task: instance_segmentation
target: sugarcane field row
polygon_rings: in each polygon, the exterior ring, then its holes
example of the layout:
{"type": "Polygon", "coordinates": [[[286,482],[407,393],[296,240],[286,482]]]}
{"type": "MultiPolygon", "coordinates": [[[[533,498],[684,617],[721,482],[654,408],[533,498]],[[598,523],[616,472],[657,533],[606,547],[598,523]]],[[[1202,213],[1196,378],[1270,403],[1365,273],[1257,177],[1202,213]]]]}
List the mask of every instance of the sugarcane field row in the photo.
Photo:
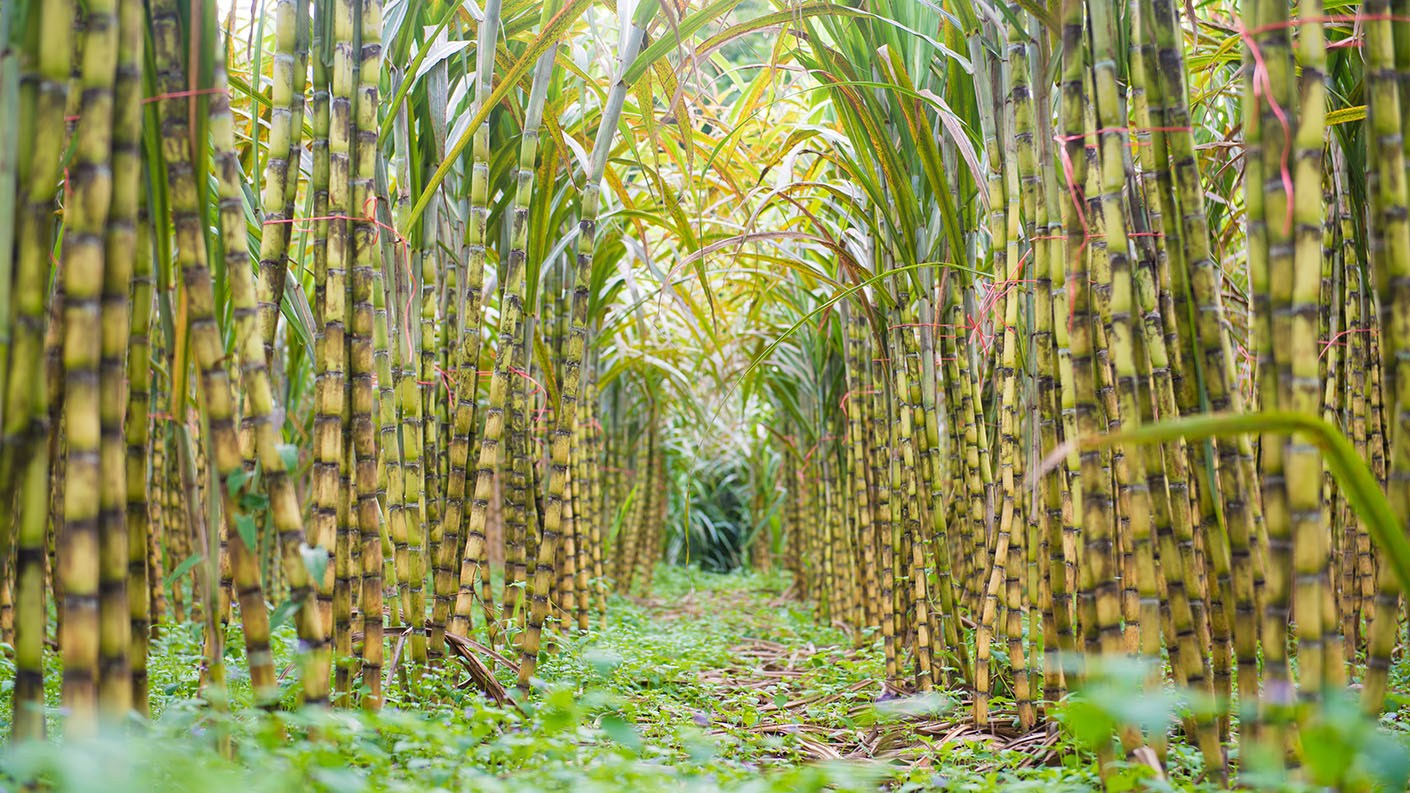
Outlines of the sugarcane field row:
{"type": "Polygon", "coordinates": [[[1220,790],[1406,790],[1410,776],[1410,688],[1405,590],[1410,574],[1410,192],[1410,0],[420,0],[5,0],[0,6],[0,526],[0,790],[1220,790]]]}

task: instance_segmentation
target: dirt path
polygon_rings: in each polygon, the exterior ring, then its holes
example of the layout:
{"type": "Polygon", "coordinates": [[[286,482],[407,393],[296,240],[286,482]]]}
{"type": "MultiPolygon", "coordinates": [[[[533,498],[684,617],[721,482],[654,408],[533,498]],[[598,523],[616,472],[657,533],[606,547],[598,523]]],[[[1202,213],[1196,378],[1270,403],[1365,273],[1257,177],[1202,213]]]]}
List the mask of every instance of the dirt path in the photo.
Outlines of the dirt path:
{"type": "Polygon", "coordinates": [[[737,631],[733,637],[723,636],[722,662],[696,670],[695,676],[703,699],[723,703],[710,714],[710,734],[730,737],[774,760],[846,760],[876,762],[913,768],[929,768],[935,763],[937,746],[962,744],[977,758],[992,757],[972,769],[983,773],[985,765],[1012,769],[1051,762],[1058,733],[1049,727],[1027,732],[1003,724],[1001,715],[989,729],[980,730],[972,725],[961,693],[899,696],[882,691],[880,655],[875,647],[853,647],[851,639],[840,630],[813,630],[814,637],[799,636],[791,629],[786,593],[738,589],[734,590],[695,590],[669,601],[654,599],[644,603],[653,620],[663,623],[714,621],[737,631]]]}

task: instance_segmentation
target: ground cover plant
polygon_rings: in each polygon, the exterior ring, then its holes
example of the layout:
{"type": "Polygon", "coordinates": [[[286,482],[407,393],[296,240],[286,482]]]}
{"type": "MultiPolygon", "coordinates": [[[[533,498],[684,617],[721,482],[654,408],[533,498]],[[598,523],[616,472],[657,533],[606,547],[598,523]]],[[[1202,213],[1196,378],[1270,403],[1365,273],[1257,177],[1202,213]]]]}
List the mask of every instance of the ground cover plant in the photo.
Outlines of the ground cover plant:
{"type": "MultiPolygon", "coordinates": [[[[41,778],[54,790],[146,791],[155,789],[226,790],[621,790],[749,790],[1004,789],[1092,790],[1099,787],[1095,755],[1054,734],[976,730],[947,698],[879,699],[883,656],[876,642],[858,648],[844,631],[819,624],[812,609],[787,598],[788,576],[781,574],[715,574],[671,567],[662,571],[655,596],[638,602],[614,598],[608,624],[594,634],[571,637],[543,670],[543,685],[525,709],[496,705],[459,685],[462,675],[429,673],[414,687],[389,686],[383,713],[237,710],[232,716],[213,713],[201,702],[188,670],[200,659],[200,644],[189,634],[172,634],[154,649],[153,721],[124,735],[64,745],[30,743],[10,750],[0,767],[9,780],[41,778]],[[222,757],[217,744],[228,738],[239,747],[232,760],[222,757]],[[292,738],[318,732],[318,741],[292,738]]],[[[287,627],[277,643],[276,665],[291,665],[296,636],[287,627]]],[[[1194,767],[1176,768],[1182,788],[1194,787],[1194,767]]],[[[236,684],[231,691],[236,701],[249,697],[248,685],[236,684]]],[[[63,716],[53,707],[48,717],[57,724],[63,716]]],[[[506,666],[499,677],[510,682],[513,669],[506,666]]]]}
{"type": "Polygon", "coordinates": [[[1410,505],[1410,138],[1410,10],[1399,0],[1203,0],[707,0],[11,0],[0,6],[0,617],[7,743],[0,784],[35,789],[610,789],[1403,788],[1410,505]]]}

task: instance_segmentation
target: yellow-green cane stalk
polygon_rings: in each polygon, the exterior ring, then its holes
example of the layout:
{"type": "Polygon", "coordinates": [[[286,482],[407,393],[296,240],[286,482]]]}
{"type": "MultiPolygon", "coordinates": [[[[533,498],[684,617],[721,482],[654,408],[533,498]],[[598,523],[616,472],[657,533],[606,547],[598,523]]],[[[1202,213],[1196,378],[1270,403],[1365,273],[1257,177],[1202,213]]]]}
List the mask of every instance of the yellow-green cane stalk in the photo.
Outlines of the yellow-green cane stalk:
{"type": "Polygon", "coordinates": [[[17,253],[14,260],[11,345],[3,399],[3,432],[0,436],[0,473],[20,471],[20,489],[15,520],[17,541],[15,601],[15,675],[13,736],[19,740],[42,738],[45,730],[43,656],[48,616],[45,604],[45,555],[49,493],[49,415],[47,378],[35,376],[41,364],[50,264],[53,203],[60,181],[61,161],[66,146],[63,135],[53,134],[64,122],[76,4],[62,1],[31,6],[30,30],[20,63],[25,79],[21,87],[21,107],[30,111],[29,124],[21,123],[19,150],[28,153],[17,164],[17,253]]]}
{"type": "MultiPolygon", "coordinates": [[[[488,504],[492,494],[500,447],[506,436],[505,408],[508,402],[511,377],[518,376],[526,362],[518,360],[522,354],[516,350],[523,346],[525,313],[526,265],[530,203],[533,196],[539,133],[557,49],[550,46],[537,62],[526,108],[516,170],[515,187],[508,210],[511,224],[510,245],[505,270],[499,330],[500,343],[490,384],[489,400],[476,475],[465,560],[475,559],[476,563],[462,566],[461,593],[456,605],[456,614],[468,616],[473,596],[466,589],[477,590],[492,639],[497,634],[488,570],[479,567],[478,560],[485,552],[483,536],[488,504]]],[[[552,580],[545,580],[532,597],[548,599],[547,588],[552,580]]],[[[543,11],[544,22],[550,18],[554,4],[547,4],[543,11]]]]}
{"type": "MultiPolygon", "coordinates": [[[[1221,276],[1210,250],[1210,232],[1204,208],[1203,188],[1191,132],[1183,49],[1175,5],[1168,0],[1151,0],[1151,21],[1156,37],[1160,89],[1166,109],[1164,123],[1169,132],[1155,132],[1152,138],[1168,142],[1179,212],[1165,212],[1167,241],[1178,238],[1178,246],[1169,243],[1166,248],[1183,252],[1189,273],[1188,288],[1193,316],[1193,373],[1203,388],[1203,409],[1212,412],[1243,411],[1243,398],[1234,381],[1233,356],[1220,286],[1221,276]]],[[[1218,439],[1212,450],[1218,461],[1218,496],[1222,498],[1222,522],[1217,511],[1213,481],[1202,482],[1200,523],[1213,539],[1206,545],[1215,580],[1209,591],[1209,618],[1216,645],[1213,669],[1215,694],[1227,702],[1232,690],[1229,679],[1229,638],[1232,633],[1241,676],[1240,691],[1257,690],[1257,639],[1253,608],[1252,539],[1254,531],[1253,507],[1248,496],[1253,485],[1252,449],[1247,438],[1218,439]]],[[[1261,181],[1262,156],[1257,153],[1262,143],[1255,126],[1245,125],[1246,179],[1261,181]]],[[[1181,412],[1199,409],[1193,403],[1181,402],[1181,412]]],[[[1192,388],[1178,390],[1177,395],[1193,394],[1192,388]]],[[[1204,446],[1194,445],[1200,462],[1204,446]]],[[[1184,317],[1177,304],[1177,318],[1184,317]]]]}
{"type": "Polygon", "coordinates": [[[292,233],[292,217],[286,215],[286,195],[297,186],[297,155],[293,143],[295,127],[302,128],[302,113],[295,115],[294,88],[304,82],[295,76],[300,64],[296,51],[300,24],[295,0],[277,0],[273,15],[275,51],[272,56],[270,95],[271,105],[261,206],[264,212],[264,222],[259,251],[259,326],[267,362],[273,362],[281,296],[287,269],[286,259],[292,233]]]}
{"type": "MultiPolygon", "coordinates": [[[[1404,290],[1391,285],[1410,276],[1410,219],[1405,211],[1407,200],[1402,139],[1402,98],[1399,91],[1391,21],[1381,18],[1390,13],[1386,0],[1369,0],[1363,8],[1367,16],[1365,44],[1368,119],[1366,131],[1375,169],[1371,226],[1378,227],[1385,241],[1371,251],[1382,316],[1380,325],[1385,337],[1380,339],[1381,364],[1394,364],[1398,352],[1410,348],[1410,339],[1405,338],[1403,318],[1410,315],[1404,290]]],[[[1383,705],[1391,656],[1398,632],[1398,601],[1401,589],[1384,560],[1376,572],[1372,620],[1367,639],[1367,669],[1362,699],[1367,712],[1379,713],[1383,705]]],[[[1410,378],[1396,367],[1387,371],[1387,394],[1395,412],[1395,426],[1403,426],[1410,403],[1410,378]]],[[[1410,495],[1403,486],[1387,489],[1392,509],[1402,524],[1410,514],[1410,495]]],[[[1407,444],[1403,430],[1397,433],[1391,456],[1391,472],[1407,471],[1407,444]]],[[[1371,456],[1374,471],[1377,423],[1373,404],[1367,408],[1367,445],[1373,449],[1371,456]]],[[[1376,357],[1370,357],[1371,403],[1375,398],[1376,357]]],[[[1374,336],[1366,346],[1374,346],[1374,336]]]]}
{"type": "MultiPolygon", "coordinates": [[[[145,189],[148,172],[143,169],[132,255],[130,339],[128,349],[130,367],[126,424],[126,517],[128,536],[129,619],[133,709],[143,717],[149,715],[149,699],[147,661],[149,642],[154,624],[160,624],[159,600],[149,595],[160,593],[162,581],[160,515],[161,492],[158,487],[150,498],[148,488],[163,481],[156,451],[162,444],[153,442],[149,434],[152,372],[149,336],[153,305],[152,247],[145,189]]],[[[139,5],[136,13],[140,35],[143,16],[139,5]]]]}
{"type": "MultiPolygon", "coordinates": [[[[315,231],[315,302],[318,307],[319,334],[315,342],[315,411],[312,436],[313,461],[311,483],[313,506],[311,528],[316,544],[340,554],[347,535],[346,518],[340,519],[340,508],[346,508],[341,472],[344,461],[344,415],[346,404],[346,274],[352,255],[347,216],[351,215],[350,199],[353,74],[353,9],[349,0],[334,0],[318,5],[323,29],[331,38],[332,62],[321,82],[318,60],[314,70],[314,100],[315,138],[313,152],[314,211],[318,217],[340,216],[318,222],[315,231]]],[[[331,571],[320,588],[320,600],[330,603],[326,616],[331,626],[340,622],[331,571]]]]}
{"type": "MultiPolygon", "coordinates": [[[[1106,299],[1098,301],[1108,340],[1116,382],[1120,416],[1109,416],[1108,426],[1138,426],[1149,399],[1143,397],[1137,363],[1138,350],[1144,338],[1137,334],[1133,315],[1137,310],[1126,218],[1128,213],[1124,198],[1129,147],[1125,113],[1117,84],[1113,5],[1099,1],[1091,6],[1095,99],[1100,145],[1101,192],[1100,197],[1106,244],[1105,269],[1105,280],[1098,274],[1098,290],[1106,292],[1106,299]]],[[[1136,609],[1126,615],[1127,629],[1136,632],[1130,649],[1152,659],[1160,656],[1160,614],[1152,536],[1153,526],[1151,495],[1147,481],[1145,451],[1132,445],[1113,457],[1113,465],[1123,501],[1121,538],[1133,557],[1126,566],[1127,589],[1136,595],[1136,609]]]]}
{"type": "MultiPolygon", "coordinates": [[[[467,232],[465,331],[458,369],[455,416],[451,435],[444,545],[464,546],[459,568],[459,588],[452,610],[450,599],[438,597],[436,607],[442,621],[449,615],[446,631],[463,636],[469,633],[474,599],[488,586],[483,525],[475,526],[473,519],[464,542],[460,542],[471,435],[474,427],[479,361],[482,339],[482,292],[486,253],[489,206],[489,124],[485,123],[475,130],[472,149],[470,216],[467,232]]],[[[500,22],[501,0],[487,0],[481,19],[477,61],[475,106],[478,112],[485,106],[491,93],[495,51],[500,22]]],[[[439,643],[432,641],[433,650],[439,643]]]]}
{"type": "MultiPolygon", "coordinates": [[[[271,705],[277,696],[268,631],[268,618],[252,547],[253,523],[237,500],[244,462],[236,432],[234,394],[225,362],[226,352],[216,319],[213,283],[207,262],[206,233],[189,126],[190,100],[183,95],[186,85],[182,62],[185,44],[175,3],[165,0],[152,5],[152,43],[158,74],[158,88],[168,97],[159,102],[163,159],[168,173],[170,202],[176,247],[176,263],[180,269],[190,348],[199,379],[215,478],[226,533],[237,540],[230,546],[232,573],[240,600],[251,681],[258,704],[271,705]]],[[[208,653],[213,657],[221,652],[221,636],[207,635],[208,653]]],[[[218,92],[220,103],[212,102],[212,117],[228,110],[228,98],[218,92]]],[[[213,696],[219,698],[220,669],[212,671],[213,696]]],[[[183,446],[188,470],[198,463],[194,455],[183,446]]],[[[211,560],[215,543],[208,540],[202,555],[211,560]]]]}
{"type": "MultiPolygon", "coordinates": [[[[1298,32],[1301,96],[1294,146],[1293,244],[1291,289],[1291,343],[1287,351],[1291,373],[1289,408],[1315,416],[1321,413],[1322,381],[1319,335],[1324,232],[1323,159],[1326,107],[1324,27],[1316,23],[1301,25],[1298,32]]],[[[1315,445],[1306,436],[1292,435],[1286,450],[1285,464],[1294,572],[1292,612],[1296,614],[1297,656],[1300,698],[1304,701],[1319,700],[1327,677],[1327,665],[1341,660],[1324,657],[1324,633],[1335,623],[1332,613],[1323,614],[1323,580],[1330,557],[1330,527],[1323,522],[1322,493],[1323,462],[1315,445]]],[[[1300,0],[1298,7],[1301,18],[1317,20],[1323,16],[1322,0],[1300,0]]]]}
{"type": "MultiPolygon", "coordinates": [[[[382,706],[382,666],[384,654],[382,596],[383,554],[380,508],[377,499],[378,452],[372,418],[373,402],[373,337],[375,333],[372,296],[376,273],[382,269],[373,202],[376,170],[379,90],[382,62],[382,3],[378,0],[363,0],[356,22],[358,77],[351,109],[354,164],[347,176],[357,220],[352,226],[351,249],[342,251],[345,265],[351,253],[350,295],[352,311],[350,333],[351,414],[357,522],[362,564],[360,598],[363,634],[362,665],[365,709],[376,711],[382,706]]],[[[336,135],[329,139],[333,161],[335,207],[339,173],[337,162],[339,143],[336,135]]],[[[335,65],[334,115],[338,112],[337,70],[335,65]]],[[[417,643],[421,650],[419,660],[424,660],[424,637],[417,643]]],[[[330,291],[333,260],[330,255],[330,291]]]]}
{"type": "Polygon", "coordinates": [[[112,486],[106,485],[102,469],[103,423],[109,426],[109,436],[121,423],[121,401],[103,400],[100,367],[103,345],[101,300],[107,266],[106,232],[114,179],[110,160],[114,110],[114,83],[119,44],[116,0],[102,0],[87,4],[80,65],[81,115],[74,138],[73,159],[68,169],[64,240],[59,274],[62,281],[62,352],[64,387],[63,416],[66,451],[61,517],[56,544],[60,549],[56,578],[64,601],[58,639],[64,663],[62,700],[67,711],[66,736],[78,738],[94,735],[98,727],[99,684],[104,671],[122,674],[117,686],[104,690],[104,717],[121,717],[112,710],[131,694],[126,673],[127,630],[116,631],[118,619],[126,620],[125,581],[125,524],[119,538],[115,531],[120,513],[102,516],[104,505],[117,510],[112,486]],[[117,585],[120,601],[100,606],[99,582],[116,569],[118,580],[103,583],[117,585]]]}
{"type": "MultiPolygon", "coordinates": [[[[108,219],[102,313],[102,357],[100,363],[100,389],[104,394],[126,396],[132,311],[129,296],[135,273],[138,243],[139,200],[145,186],[142,179],[141,136],[143,118],[141,67],[144,43],[144,10],[141,3],[123,1],[118,4],[112,140],[111,145],[112,198],[108,219]]],[[[127,511],[129,463],[127,439],[123,426],[129,407],[126,398],[106,399],[102,407],[102,466],[104,470],[100,525],[102,536],[102,615],[100,696],[107,718],[123,719],[134,704],[133,651],[146,651],[135,642],[133,616],[139,600],[146,607],[145,532],[141,532],[135,549],[127,511]],[[132,576],[134,560],[138,562],[139,577],[132,576]]],[[[147,369],[145,357],[137,359],[137,368],[147,369]]],[[[148,376],[134,372],[132,380],[148,376]]],[[[140,421],[146,422],[145,406],[140,421]]]]}
{"type": "Polygon", "coordinates": [[[627,86],[620,76],[634,64],[645,35],[644,30],[656,12],[656,0],[641,0],[625,32],[620,51],[619,71],[604,108],[588,171],[580,212],[570,325],[560,382],[560,401],[553,413],[553,428],[550,436],[549,463],[543,534],[534,575],[535,594],[522,647],[519,680],[520,689],[527,689],[536,667],[543,622],[547,615],[547,599],[540,601],[538,593],[546,589],[552,576],[552,562],[560,529],[568,468],[571,458],[571,443],[582,379],[582,368],[590,347],[588,305],[600,186],[624,101],[627,86]]]}

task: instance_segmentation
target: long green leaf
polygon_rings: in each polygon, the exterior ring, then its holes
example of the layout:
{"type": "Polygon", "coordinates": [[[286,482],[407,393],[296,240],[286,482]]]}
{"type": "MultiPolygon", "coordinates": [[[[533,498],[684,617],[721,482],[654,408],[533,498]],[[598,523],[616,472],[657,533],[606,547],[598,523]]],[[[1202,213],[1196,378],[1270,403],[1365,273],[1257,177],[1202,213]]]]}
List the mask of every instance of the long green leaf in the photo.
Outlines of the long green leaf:
{"type": "Polygon", "coordinates": [[[1152,444],[1180,439],[1199,440],[1217,436],[1268,433],[1285,434],[1302,433],[1321,450],[1328,467],[1359,517],[1365,521],[1372,537],[1388,560],[1403,589],[1410,590],[1410,543],[1405,536],[1405,530],[1374,476],[1348,439],[1331,424],[1317,417],[1286,411],[1267,411],[1240,415],[1207,415],[1157,422],[1124,432],[1078,439],[1079,446],[1090,449],[1127,443],[1152,444]]]}

